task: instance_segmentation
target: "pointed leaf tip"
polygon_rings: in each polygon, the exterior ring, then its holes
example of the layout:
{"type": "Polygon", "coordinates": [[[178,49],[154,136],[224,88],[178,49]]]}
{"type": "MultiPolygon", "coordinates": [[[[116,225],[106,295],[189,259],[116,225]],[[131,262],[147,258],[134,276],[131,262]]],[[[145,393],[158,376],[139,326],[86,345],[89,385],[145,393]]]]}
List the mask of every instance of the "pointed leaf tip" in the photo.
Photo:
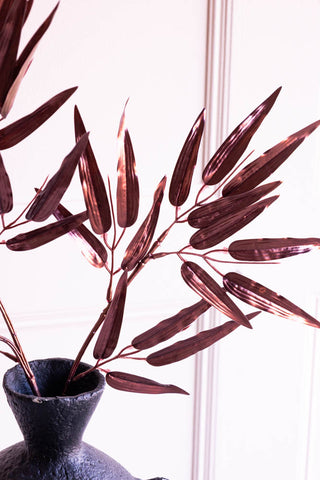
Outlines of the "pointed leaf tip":
{"type": "MultiPolygon", "coordinates": [[[[91,226],[94,232],[98,234],[105,234],[111,227],[111,214],[110,207],[105,185],[101,174],[93,151],[89,140],[87,145],[81,156],[79,164],[79,171],[83,194],[88,212],[91,226]]],[[[86,131],[84,124],[77,106],[75,106],[74,111],[75,137],[77,142],[86,131]]]]}
{"type": "Polygon", "coordinates": [[[0,130],[0,150],[8,149],[20,142],[38,128],[50,118],[67,100],[75,91],[78,87],[73,87],[62,92],[53,97],[33,112],[23,117],[4,128],[0,130]]]}
{"type": "Polygon", "coordinates": [[[139,350],[148,349],[156,345],[169,339],[186,328],[191,324],[205,312],[209,309],[211,305],[202,299],[198,302],[181,310],[176,314],[160,322],[155,326],[143,333],[133,339],[132,346],[139,350]]]}
{"type": "MultiPolygon", "coordinates": [[[[57,10],[59,4],[57,4],[50,14],[38,29],[29,41],[17,60],[12,73],[12,78],[10,78],[10,85],[6,94],[1,111],[1,116],[6,117],[11,109],[18,91],[21,83],[33,60],[34,54],[41,39],[46,32],[50,25],[57,10]]],[[[24,21],[25,23],[27,17],[31,10],[32,2],[28,1],[26,8],[24,21]]]]}
{"type": "Polygon", "coordinates": [[[215,185],[225,178],[228,173],[232,170],[246,149],[252,137],[259,127],[264,119],[271,109],[282,87],[279,87],[247,117],[238,125],[223,143],[208,163],[203,172],[203,182],[208,185],[215,185]]]}
{"type": "Polygon", "coordinates": [[[225,291],[208,273],[197,264],[189,261],[190,262],[184,262],[181,267],[181,274],[183,279],[187,284],[194,291],[207,302],[236,322],[251,329],[252,327],[246,316],[241,311],[228,295],[227,295],[225,291]]]}
{"type": "Polygon", "coordinates": [[[205,109],[203,109],[197,118],[190,131],[184,144],[177,161],[171,180],[169,192],[169,199],[171,204],[175,206],[180,206],[187,200],[190,190],[194,170],[197,160],[199,148],[204,128],[205,120],[205,109]]]}
{"type": "Polygon", "coordinates": [[[308,252],[314,248],[320,248],[320,238],[265,238],[263,239],[245,239],[232,242],[228,248],[229,254],[235,259],[240,261],[259,262],[276,260],[308,252]]]}
{"type": "Polygon", "coordinates": [[[25,217],[29,220],[38,221],[44,221],[57,209],[61,199],[68,187],[70,183],[80,158],[88,142],[88,133],[85,133],[79,140],[69,154],[63,160],[60,167],[53,177],[49,181],[43,190],[35,199],[28,211],[25,217]]]}
{"type": "Polygon", "coordinates": [[[218,218],[218,220],[211,222],[208,227],[201,228],[191,236],[190,241],[191,246],[196,249],[205,249],[213,247],[237,232],[252,221],[276,200],[279,196],[272,196],[260,201],[259,202],[244,208],[237,212],[224,216],[218,218]]]}
{"type": "Polygon", "coordinates": [[[221,325],[212,329],[203,331],[196,335],[185,340],[177,342],[170,346],[153,353],[147,357],[147,362],[153,366],[162,366],[171,364],[180,361],[193,355],[209,347],[229,334],[239,327],[239,324],[233,321],[229,321],[221,325]]]}
{"type": "Polygon", "coordinates": [[[52,241],[70,231],[75,229],[85,221],[88,217],[87,212],[82,212],[82,213],[68,217],[68,218],[49,224],[45,226],[16,236],[10,239],[6,242],[6,246],[11,250],[18,251],[24,251],[36,248],[52,241]]]}
{"type": "Polygon", "coordinates": [[[136,166],[135,157],[130,135],[125,123],[125,109],[128,101],[127,99],[122,115],[119,126],[118,139],[119,150],[117,170],[118,177],[117,184],[117,220],[120,227],[125,228],[132,226],[137,219],[139,207],[139,187],[138,178],[136,174],[136,166]]]}
{"type": "Polygon", "coordinates": [[[122,372],[111,371],[107,373],[106,378],[107,384],[113,388],[124,391],[133,393],[156,394],[175,393],[179,394],[190,395],[186,391],[174,385],[166,384],[162,384],[144,377],[122,372]]]}
{"type": "Polygon", "coordinates": [[[203,228],[208,227],[220,219],[226,218],[229,215],[234,214],[255,203],[263,197],[271,192],[282,183],[279,181],[266,184],[244,193],[220,198],[197,208],[192,211],[191,212],[188,217],[188,222],[190,226],[197,228],[203,228]]]}
{"type": "Polygon", "coordinates": [[[238,194],[246,192],[254,188],[266,179],[288,159],[288,158],[315,129],[320,125],[320,121],[316,121],[291,135],[265,152],[260,156],[251,162],[238,172],[223,188],[222,195],[225,196],[238,194]]]}
{"type": "Polygon", "coordinates": [[[284,297],[255,281],[235,272],[230,272],[224,276],[223,282],[226,290],[241,300],[259,309],[278,316],[298,321],[310,326],[320,328],[320,322],[293,303],[284,297]]]}

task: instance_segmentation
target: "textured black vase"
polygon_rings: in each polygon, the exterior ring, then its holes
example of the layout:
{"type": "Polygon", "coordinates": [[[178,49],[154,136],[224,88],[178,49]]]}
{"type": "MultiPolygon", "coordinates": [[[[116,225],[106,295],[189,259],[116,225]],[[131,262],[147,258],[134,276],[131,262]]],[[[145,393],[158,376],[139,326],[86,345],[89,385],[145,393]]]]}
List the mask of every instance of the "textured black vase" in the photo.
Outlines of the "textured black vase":
{"type": "MultiPolygon", "coordinates": [[[[124,469],[120,464],[102,452],[82,441],[82,436],[89,420],[98,403],[103,391],[105,383],[103,375],[95,371],[74,384],[68,396],[60,396],[69,371],[72,364],[71,360],[55,358],[56,359],[37,360],[30,363],[39,387],[42,397],[35,397],[32,393],[20,366],[16,366],[5,373],[3,385],[8,401],[23,434],[24,441],[16,444],[0,452],[0,480],[137,480],[124,469]]],[[[81,364],[78,371],[83,371],[90,367],[85,364],[81,364]]]]}

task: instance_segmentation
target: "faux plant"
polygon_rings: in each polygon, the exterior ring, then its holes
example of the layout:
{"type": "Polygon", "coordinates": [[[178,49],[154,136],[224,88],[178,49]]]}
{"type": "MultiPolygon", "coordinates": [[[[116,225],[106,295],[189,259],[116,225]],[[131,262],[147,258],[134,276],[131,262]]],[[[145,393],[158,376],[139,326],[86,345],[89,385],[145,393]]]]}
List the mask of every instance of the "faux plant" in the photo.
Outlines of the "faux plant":
{"type": "MultiPolygon", "coordinates": [[[[64,159],[55,175],[39,188],[30,203],[8,224],[5,217],[13,208],[12,191],[2,157],[0,157],[0,209],[3,235],[25,223],[50,221],[45,225],[2,241],[10,250],[24,251],[39,247],[67,233],[79,242],[84,256],[95,268],[104,268],[109,280],[106,295],[106,307],[94,324],[75,359],[64,389],[66,395],[69,385],[90,371],[77,375],[77,369],[85,351],[94,341],[93,356],[96,362],[92,368],[105,372],[107,385],[120,390],[145,393],[187,393],[177,386],[164,384],[129,373],[109,370],[107,366],[113,360],[121,358],[140,359],[153,366],[161,366],[182,360],[212,345],[239,327],[252,328],[251,321],[261,310],[289,319],[298,320],[308,325],[320,328],[320,322],[290,301],[268,288],[238,273],[230,271],[223,274],[217,265],[232,263],[268,263],[306,252],[320,245],[319,238],[259,238],[235,240],[225,247],[223,243],[252,221],[278,198],[273,192],[281,182],[263,183],[320,124],[320,120],[291,135],[252,161],[248,158],[241,160],[251,139],[271,109],[281,89],[274,92],[237,126],[207,163],[202,174],[202,184],[192,201],[191,186],[205,124],[205,110],[201,112],[190,130],[177,161],[167,190],[173,213],[164,232],[157,232],[158,220],[166,193],[166,176],[161,180],[155,191],[147,216],[141,220],[139,216],[139,185],[132,142],[126,125],[125,110],[122,115],[118,133],[119,151],[116,194],[109,180],[102,178],[79,109],[74,107],[75,147],[64,159]],[[181,275],[186,284],[199,295],[199,301],[185,308],[134,338],[129,346],[117,350],[125,311],[127,289],[150,260],[156,260],[169,255],[176,255],[181,261],[181,275]],[[216,308],[229,319],[215,328],[206,330],[162,348],[158,345],[172,338],[191,325],[210,308],[216,308]],[[78,169],[85,203],[84,211],[74,215],[60,203],[69,185],[76,169],[78,169]],[[163,242],[179,223],[186,223],[193,229],[191,237],[173,251],[160,250],[163,242]],[[233,297],[255,308],[252,313],[244,313],[234,301],[233,297]],[[127,246],[123,258],[118,255],[120,243],[127,246]],[[90,229],[83,224],[89,220],[90,229]]],[[[0,1],[0,111],[3,121],[9,112],[20,84],[32,60],[35,49],[51,23],[57,6],[18,56],[21,32],[32,6],[32,0],[0,1]]],[[[0,150],[11,148],[30,134],[49,118],[74,93],[75,87],[60,93],[30,114],[0,130],[0,150]]],[[[12,350],[0,352],[22,365],[35,396],[41,395],[14,328],[2,303],[1,311],[12,338],[0,338],[12,350]]]]}

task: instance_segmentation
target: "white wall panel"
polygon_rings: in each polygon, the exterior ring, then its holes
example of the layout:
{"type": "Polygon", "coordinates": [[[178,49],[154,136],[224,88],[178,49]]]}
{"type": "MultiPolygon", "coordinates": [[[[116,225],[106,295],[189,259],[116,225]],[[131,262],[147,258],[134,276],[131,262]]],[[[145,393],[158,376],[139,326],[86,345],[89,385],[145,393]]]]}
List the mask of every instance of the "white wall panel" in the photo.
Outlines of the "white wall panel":
{"type": "MultiPolygon", "coordinates": [[[[109,173],[113,184],[116,176],[117,149],[116,134],[125,100],[130,96],[127,112],[128,125],[135,151],[142,198],[140,223],[149,210],[156,185],[165,174],[171,174],[175,162],[193,122],[203,107],[205,58],[206,0],[179,0],[175,1],[123,0],[115,2],[107,0],[62,0],[52,26],[39,48],[35,59],[25,79],[11,116],[12,121],[27,113],[61,90],[78,84],[79,90],[46,125],[22,143],[4,154],[13,185],[16,204],[19,210],[33,194],[33,187],[41,184],[47,174],[53,174],[74,144],[73,123],[73,105],[77,102],[90,135],[92,145],[103,174],[109,173]]],[[[16,253],[1,249],[1,297],[17,327],[29,358],[60,356],[73,357],[104,306],[107,281],[107,275],[88,266],[70,239],[65,238],[32,252],[16,253]]],[[[85,438],[116,458],[137,476],[145,479],[160,475],[177,480],[185,480],[190,476],[193,397],[164,395],[154,398],[107,390],[85,438]]],[[[169,314],[173,314],[195,298],[180,279],[179,263],[159,260],[158,264],[150,265],[145,270],[143,281],[138,278],[130,290],[123,342],[129,342],[134,336],[169,314]]],[[[193,360],[162,370],[143,367],[141,361],[122,368],[166,382],[179,384],[189,391],[193,388],[193,360]]],[[[2,423],[1,448],[16,441],[20,436],[5,400],[1,397],[2,423]]],[[[36,0],[26,31],[27,39],[57,2],[36,0]]],[[[79,183],[76,177],[64,203],[74,211],[84,208],[79,183]]],[[[166,208],[167,219],[160,222],[164,229],[172,221],[174,212],[166,208]]],[[[2,360],[1,372],[9,366],[8,361],[2,360]]],[[[174,241],[180,241],[180,233],[172,236],[174,241]]],[[[131,239],[127,234],[124,245],[131,239]]]]}
{"type": "MultiPolygon", "coordinates": [[[[207,479],[228,480],[232,478],[313,480],[319,478],[319,463],[316,453],[319,447],[318,356],[318,331],[266,315],[260,315],[253,323],[253,331],[238,331],[223,342],[215,350],[214,382],[209,378],[207,384],[217,390],[212,418],[211,467],[205,472],[207,479]]],[[[276,104],[251,143],[250,149],[256,149],[253,158],[295,131],[319,118],[320,78],[319,64],[316,60],[319,38],[320,3],[315,1],[233,1],[231,33],[230,69],[225,80],[225,96],[229,98],[228,133],[266,97],[281,84],[283,89],[276,104]]],[[[319,135],[317,131],[272,178],[285,181],[280,190],[280,200],[238,237],[299,236],[319,235],[318,184],[319,135]]],[[[316,252],[309,257],[285,262],[281,266],[225,267],[224,272],[235,269],[275,289],[316,316],[319,256],[316,252]]]]}
{"type": "MultiPolygon", "coordinates": [[[[135,149],[143,199],[142,219],[149,207],[148,198],[163,175],[170,172],[192,123],[205,103],[209,107],[207,136],[204,143],[203,160],[207,160],[223,137],[279,85],[283,84],[283,91],[252,145],[260,153],[288,135],[319,117],[319,66],[318,57],[320,10],[319,1],[277,0],[174,0],[119,0],[62,0],[54,23],[40,47],[12,111],[12,120],[30,111],[62,89],[79,84],[78,92],[50,121],[31,137],[4,154],[12,180],[17,207],[21,207],[47,174],[52,174],[73,145],[72,106],[77,103],[83,115],[101,170],[115,178],[117,128],[124,102],[130,96],[127,112],[129,127],[135,149]]],[[[253,331],[240,330],[197,361],[194,397],[137,397],[107,390],[85,438],[118,459],[136,475],[145,478],[161,474],[172,480],[228,480],[232,478],[263,479],[317,480],[320,474],[318,455],[320,425],[318,332],[262,314],[255,322],[253,331]]],[[[1,296],[18,327],[29,358],[74,355],[87,330],[104,306],[106,275],[88,266],[67,238],[33,252],[18,254],[1,250],[1,296]]],[[[318,235],[319,136],[316,132],[275,176],[290,186],[281,186],[281,200],[248,230],[248,234],[304,236],[318,235]]],[[[150,324],[177,310],[194,298],[179,278],[178,263],[159,260],[159,265],[149,265],[129,294],[130,314],[126,317],[127,340],[150,324]]],[[[271,285],[312,313],[316,312],[316,298],[319,292],[317,277],[319,257],[313,254],[309,260],[287,262],[282,266],[240,269],[246,274],[271,285]]],[[[189,361],[156,372],[131,366],[130,370],[193,390],[194,361],[189,361]]],[[[3,414],[1,448],[15,441],[20,435],[3,397],[0,402],[3,414]]],[[[28,37],[56,2],[36,0],[27,31],[28,37]]],[[[76,211],[83,207],[77,178],[65,202],[76,211]]],[[[208,326],[221,319],[207,317],[203,325],[208,326]]],[[[2,360],[1,371],[9,367],[9,361],[2,360]]],[[[178,231],[173,237],[173,243],[181,238],[178,231]]]]}

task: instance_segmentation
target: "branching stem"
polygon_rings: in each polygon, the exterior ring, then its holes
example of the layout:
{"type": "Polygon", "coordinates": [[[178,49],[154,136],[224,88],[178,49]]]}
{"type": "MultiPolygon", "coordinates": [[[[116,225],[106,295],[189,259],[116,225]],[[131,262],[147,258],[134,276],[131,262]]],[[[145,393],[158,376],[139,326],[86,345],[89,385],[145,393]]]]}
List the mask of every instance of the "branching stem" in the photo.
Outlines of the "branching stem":
{"type": "MultiPolygon", "coordinates": [[[[149,260],[159,258],[153,253],[158,249],[174,226],[187,220],[186,216],[193,210],[200,206],[214,196],[225,182],[226,182],[251,154],[251,152],[224,180],[213,192],[204,199],[200,201],[200,195],[208,185],[202,185],[199,190],[193,206],[192,206],[180,214],[180,207],[175,207],[175,217],[173,221],[166,230],[164,230],[155,242],[154,242],[145,256],[135,267],[128,278],[127,285],[131,284],[135,278],[149,261],[149,260]]],[[[115,271],[114,264],[114,254],[117,247],[124,234],[124,229],[117,241],[115,214],[112,198],[110,180],[108,177],[108,184],[113,224],[113,241],[110,247],[104,237],[106,244],[110,250],[111,254],[111,266],[109,271],[110,275],[107,297],[109,303],[112,298],[112,286],[114,275],[120,271],[120,268],[115,271]]],[[[66,384],[65,391],[66,391],[71,381],[79,378],[87,374],[91,369],[76,376],[74,376],[83,355],[94,335],[102,323],[105,315],[102,313],[81,348],[72,367],[66,384]]],[[[208,257],[204,254],[198,254],[194,252],[184,251],[191,246],[189,244],[182,249],[176,252],[168,252],[164,254],[159,254],[159,256],[163,256],[172,254],[176,254],[182,262],[185,262],[183,255],[197,255],[202,257],[212,269],[213,268],[219,275],[223,275],[210,262],[217,261],[208,257]]],[[[99,366],[119,358],[129,358],[135,352],[128,354],[123,354],[127,347],[117,355],[99,363],[99,366]]]]}
{"type": "Polygon", "coordinates": [[[98,319],[89,333],[85,341],[81,347],[74,361],[68,376],[63,393],[64,394],[66,394],[68,388],[75,374],[83,356],[87,348],[95,334],[103,322],[105,318],[105,316],[109,308],[110,304],[108,304],[106,308],[103,310],[98,319]]]}

